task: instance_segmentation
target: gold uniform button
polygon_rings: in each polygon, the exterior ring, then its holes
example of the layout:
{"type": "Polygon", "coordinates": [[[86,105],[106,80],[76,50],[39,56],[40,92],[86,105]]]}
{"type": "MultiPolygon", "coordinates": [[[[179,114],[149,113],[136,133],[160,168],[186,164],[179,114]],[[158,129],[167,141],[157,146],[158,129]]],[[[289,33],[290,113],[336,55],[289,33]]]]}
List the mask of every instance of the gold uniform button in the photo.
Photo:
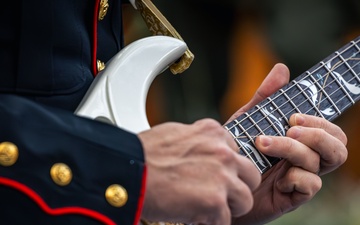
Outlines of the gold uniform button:
{"type": "Polygon", "coordinates": [[[99,60],[97,60],[97,68],[98,72],[99,72],[105,69],[105,63],[99,60]]]}
{"type": "Polygon", "coordinates": [[[107,13],[109,7],[108,0],[101,0],[100,3],[99,7],[99,11],[98,20],[100,20],[100,21],[104,19],[104,18],[107,13]]]}
{"type": "Polygon", "coordinates": [[[18,149],[16,145],[10,142],[2,142],[0,145],[0,165],[5,166],[11,166],[16,163],[19,154],[18,149]]]}
{"type": "Polygon", "coordinates": [[[112,184],[114,185],[109,186],[106,191],[105,194],[106,199],[110,205],[111,205],[115,207],[121,207],[126,204],[126,203],[128,199],[128,195],[126,189],[120,185],[116,184],[112,184]]]}
{"type": "Polygon", "coordinates": [[[50,174],[53,181],[57,184],[61,186],[65,186],[69,184],[71,182],[72,178],[72,172],[71,170],[66,164],[62,163],[57,163],[53,165],[50,171],[50,174]]]}

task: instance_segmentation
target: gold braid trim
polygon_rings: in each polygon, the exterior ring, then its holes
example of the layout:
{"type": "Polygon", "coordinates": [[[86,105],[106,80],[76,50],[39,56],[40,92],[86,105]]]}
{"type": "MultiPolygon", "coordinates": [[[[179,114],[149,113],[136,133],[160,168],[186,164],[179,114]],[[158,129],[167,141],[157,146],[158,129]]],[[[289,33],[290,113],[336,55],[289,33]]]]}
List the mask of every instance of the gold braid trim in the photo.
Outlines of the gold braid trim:
{"type": "MultiPolygon", "coordinates": [[[[150,31],[154,35],[161,35],[173,37],[178,39],[183,40],[181,36],[150,0],[136,0],[135,2],[136,6],[144,20],[150,31]]],[[[189,68],[191,64],[194,59],[193,53],[188,49],[187,49],[180,59],[174,63],[170,67],[170,71],[174,74],[182,73],[184,71],[189,68]]]]}

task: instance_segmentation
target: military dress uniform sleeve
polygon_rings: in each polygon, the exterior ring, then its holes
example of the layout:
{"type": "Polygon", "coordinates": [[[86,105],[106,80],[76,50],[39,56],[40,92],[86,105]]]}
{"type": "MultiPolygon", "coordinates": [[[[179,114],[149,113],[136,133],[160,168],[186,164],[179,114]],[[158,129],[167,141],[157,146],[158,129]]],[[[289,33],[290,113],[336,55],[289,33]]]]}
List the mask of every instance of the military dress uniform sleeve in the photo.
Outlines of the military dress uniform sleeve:
{"type": "Polygon", "coordinates": [[[129,133],[111,125],[75,116],[71,112],[44,106],[14,95],[1,94],[0,99],[0,210],[1,224],[27,224],[76,225],[109,224],[132,225],[137,224],[141,213],[145,184],[146,170],[141,142],[136,135],[129,133]]]}

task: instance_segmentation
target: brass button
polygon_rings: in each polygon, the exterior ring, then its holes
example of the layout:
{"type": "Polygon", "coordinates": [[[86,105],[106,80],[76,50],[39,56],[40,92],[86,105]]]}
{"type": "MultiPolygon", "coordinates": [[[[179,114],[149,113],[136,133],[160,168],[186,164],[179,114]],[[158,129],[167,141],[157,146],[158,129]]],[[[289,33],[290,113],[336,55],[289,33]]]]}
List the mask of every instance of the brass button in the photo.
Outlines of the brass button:
{"type": "Polygon", "coordinates": [[[105,194],[106,199],[110,205],[114,206],[115,207],[120,207],[126,204],[126,203],[128,199],[128,195],[126,189],[120,185],[116,184],[112,184],[114,185],[109,186],[106,191],[105,194]]]}
{"type": "Polygon", "coordinates": [[[108,0],[101,0],[100,3],[99,7],[99,11],[98,20],[100,20],[100,21],[104,19],[104,18],[107,13],[109,7],[108,0]]]}
{"type": "Polygon", "coordinates": [[[16,145],[10,142],[2,142],[0,145],[0,165],[5,166],[9,166],[13,165],[17,161],[19,153],[16,145]]]}
{"type": "Polygon", "coordinates": [[[51,178],[52,178],[55,183],[61,186],[65,186],[69,184],[71,182],[72,178],[72,172],[71,170],[66,164],[62,163],[57,163],[53,165],[50,171],[51,178]]]}
{"type": "Polygon", "coordinates": [[[99,72],[105,69],[105,63],[99,60],[97,60],[97,68],[98,72],[99,72]]]}

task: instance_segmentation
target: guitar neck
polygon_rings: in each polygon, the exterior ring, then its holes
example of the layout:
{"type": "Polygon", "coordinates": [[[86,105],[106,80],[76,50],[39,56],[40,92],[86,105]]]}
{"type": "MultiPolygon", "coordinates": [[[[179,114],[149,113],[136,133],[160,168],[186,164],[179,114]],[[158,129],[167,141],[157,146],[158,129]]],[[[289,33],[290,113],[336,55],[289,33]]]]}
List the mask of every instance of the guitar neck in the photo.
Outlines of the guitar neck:
{"type": "Polygon", "coordinates": [[[239,153],[251,159],[261,173],[264,173],[282,159],[271,157],[264,155],[255,148],[254,141],[257,136],[261,135],[284,136],[289,128],[289,119],[292,114],[296,113],[300,113],[317,116],[332,121],[343,113],[347,109],[356,103],[360,98],[360,36],[326,58],[316,65],[296,78],[287,85],[283,87],[275,93],[248,111],[224,126],[233,136],[239,147],[239,153]]]}

